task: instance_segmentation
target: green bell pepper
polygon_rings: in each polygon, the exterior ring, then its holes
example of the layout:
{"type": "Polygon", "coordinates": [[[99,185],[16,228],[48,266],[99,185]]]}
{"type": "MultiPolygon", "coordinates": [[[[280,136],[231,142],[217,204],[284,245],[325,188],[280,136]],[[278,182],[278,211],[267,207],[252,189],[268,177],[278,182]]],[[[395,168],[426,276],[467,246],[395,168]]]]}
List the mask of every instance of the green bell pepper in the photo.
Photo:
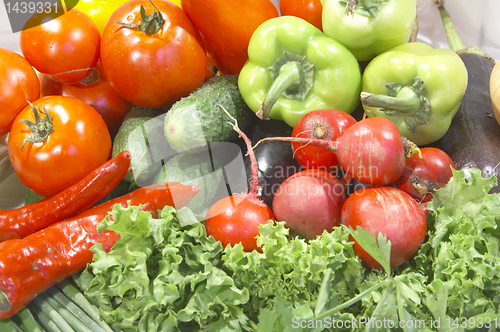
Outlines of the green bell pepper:
{"type": "Polygon", "coordinates": [[[338,42],[324,35],[320,30],[301,18],[290,16],[283,16],[268,20],[260,25],[253,34],[249,42],[248,51],[249,58],[240,72],[238,82],[240,93],[249,107],[262,119],[275,119],[284,121],[293,128],[303,115],[312,110],[329,108],[351,113],[360,104],[361,74],[359,64],[350,51],[338,42]]]}
{"type": "Polygon", "coordinates": [[[380,54],[394,47],[409,41],[416,22],[417,15],[416,0],[349,0],[345,1],[333,0],[321,0],[323,7],[322,21],[324,34],[339,41],[353,53],[359,61],[368,61],[380,54]]]}
{"type": "Polygon", "coordinates": [[[468,80],[467,70],[462,60],[456,53],[449,49],[434,48],[424,43],[414,42],[398,46],[374,58],[367,66],[363,74],[361,100],[367,116],[377,116],[384,117],[394,122],[398,127],[401,134],[419,146],[428,144],[439,140],[447,131],[459,107],[467,86],[468,80]]]}

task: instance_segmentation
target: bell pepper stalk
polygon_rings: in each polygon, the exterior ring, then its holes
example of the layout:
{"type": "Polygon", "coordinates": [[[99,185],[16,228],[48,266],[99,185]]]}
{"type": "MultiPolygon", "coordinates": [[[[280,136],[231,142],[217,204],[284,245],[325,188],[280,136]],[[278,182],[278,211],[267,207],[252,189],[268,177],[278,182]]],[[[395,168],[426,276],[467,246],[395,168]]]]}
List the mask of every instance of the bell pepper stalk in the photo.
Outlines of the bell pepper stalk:
{"type": "Polygon", "coordinates": [[[349,0],[345,1],[333,0],[321,0],[323,7],[323,32],[328,36],[340,42],[352,52],[359,61],[369,61],[377,55],[401,44],[409,42],[411,38],[416,36],[417,24],[417,13],[416,0],[349,0]]]}
{"type": "Polygon", "coordinates": [[[362,83],[361,101],[367,116],[381,116],[393,121],[398,127],[401,134],[419,146],[432,143],[444,136],[450,126],[452,120],[457,112],[466,89],[468,81],[467,70],[461,58],[450,49],[434,48],[424,43],[414,42],[400,45],[374,58],[367,66],[363,74],[362,83]]]}
{"type": "Polygon", "coordinates": [[[301,18],[290,16],[283,16],[267,20],[256,29],[250,40],[248,50],[249,58],[240,72],[238,82],[240,93],[251,110],[255,112],[259,118],[281,120],[293,127],[304,114],[315,109],[330,108],[352,113],[359,104],[359,95],[361,87],[361,75],[359,63],[349,50],[335,40],[324,35],[320,30],[301,18]]]}

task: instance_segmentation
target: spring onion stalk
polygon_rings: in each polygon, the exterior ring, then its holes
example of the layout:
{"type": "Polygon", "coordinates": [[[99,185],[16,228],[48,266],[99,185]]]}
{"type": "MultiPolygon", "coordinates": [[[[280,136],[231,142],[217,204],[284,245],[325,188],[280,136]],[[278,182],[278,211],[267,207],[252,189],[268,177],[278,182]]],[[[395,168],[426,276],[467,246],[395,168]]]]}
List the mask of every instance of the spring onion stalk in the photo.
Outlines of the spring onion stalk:
{"type": "Polygon", "coordinates": [[[2,331],[21,332],[25,332],[14,320],[13,318],[6,318],[0,320],[0,330],[2,331]]]}
{"type": "Polygon", "coordinates": [[[19,318],[27,329],[28,331],[33,332],[46,332],[46,331],[37,321],[30,310],[29,309],[25,307],[20,310],[17,314],[19,318]]]}
{"type": "Polygon", "coordinates": [[[84,295],[80,292],[78,288],[71,283],[67,278],[56,285],[63,293],[83,310],[96,322],[107,332],[114,332],[107,323],[103,321],[99,315],[98,309],[87,300],[84,295]]]}
{"type": "Polygon", "coordinates": [[[58,311],[68,324],[71,325],[75,332],[95,332],[88,327],[73,314],[69,310],[65,308],[57,301],[46,293],[40,295],[43,299],[45,301],[53,308],[58,311]]]}
{"type": "Polygon", "coordinates": [[[44,300],[42,294],[33,299],[33,303],[41,309],[45,314],[49,316],[60,329],[65,332],[76,332],[61,315],[58,311],[53,308],[48,302],[44,300]]]}
{"type": "Polygon", "coordinates": [[[95,332],[106,332],[97,322],[92,319],[89,315],[73,302],[61,291],[57,288],[53,287],[48,289],[47,293],[61,305],[62,307],[66,309],[76,317],[86,326],[91,330],[95,332]]]}
{"type": "Polygon", "coordinates": [[[33,313],[33,314],[38,320],[43,327],[49,332],[63,332],[51,318],[37,306],[34,304],[29,304],[28,307],[33,313]]]}

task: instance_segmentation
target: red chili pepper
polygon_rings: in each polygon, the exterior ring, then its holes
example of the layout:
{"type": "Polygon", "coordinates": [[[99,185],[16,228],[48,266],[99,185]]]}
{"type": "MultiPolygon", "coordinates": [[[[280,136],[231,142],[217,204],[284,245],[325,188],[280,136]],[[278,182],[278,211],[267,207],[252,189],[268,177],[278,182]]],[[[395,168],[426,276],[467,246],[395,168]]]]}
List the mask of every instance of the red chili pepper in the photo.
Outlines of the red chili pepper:
{"type": "Polygon", "coordinates": [[[7,318],[13,315],[29,303],[39,294],[66,278],[84,269],[88,263],[92,263],[93,253],[90,249],[95,243],[101,243],[105,251],[109,251],[119,238],[119,234],[113,231],[105,230],[99,234],[96,227],[112,209],[114,204],[118,203],[125,207],[129,204],[136,206],[142,205],[141,209],[148,211],[156,217],[158,212],[167,205],[179,208],[187,204],[199,191],[197,185],[187,186],[177,183],[163,183],[140,188],[130,193],[103,203],[76,216],[58,222],[38,232],[32,234],[23,239],[8,240],[0,244],[0,319],[7,318]]]}
{"type": "Polygon", "coordinates": [[[90,173],[84,178],[74,185],[63,191],[51,197],[45,199],[16,209],[6,210],[0,210],[0,242],[11,239],[23,238],[28,235],[47,227],[55,222],[79,213],[88,209],[98,201],[114,189],[123,178],[130,167],[131,155],[129,151],[124,151],[101,166],[90,173]]]}

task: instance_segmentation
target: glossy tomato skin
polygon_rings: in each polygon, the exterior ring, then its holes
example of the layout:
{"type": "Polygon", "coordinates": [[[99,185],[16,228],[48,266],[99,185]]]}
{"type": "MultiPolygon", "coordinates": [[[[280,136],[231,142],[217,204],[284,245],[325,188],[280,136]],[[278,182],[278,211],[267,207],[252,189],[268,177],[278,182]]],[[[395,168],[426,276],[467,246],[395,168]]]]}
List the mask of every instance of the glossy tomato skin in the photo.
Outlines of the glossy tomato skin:
{"type": "MultiPolygon", "coordinates": [[[[60,96],[50,96],[41,98],[33,102],[33,106],[46,110],[51,117],[53,130],[43,142],[35,143],[27,143],[22,147],[24,140],[31,136],[31,130],[21,120],[35,121],[34,111],[29,105],[20,112],[14,121],[8,139],[9,156],[14,170],[23,184],[36,193],[45,197],[51,196],[73,185],[109,159],[111,151],[111,139],[105,123],[101,116],[90,106],[77,98],[60,96]]],[[[40,118],[45,118],[45,114],[40,114],[40,118]]]]}
{"type": "MultiPolygon", "coordinates": [[[[346,129],[357,122],[350,114],[342,111],[330,109],[319,109],[307,113],[299,119],[292,132],[292,137],[299,137],[315,139],[321,139],[334,141],[344,133],[346,129]]],[[[340,168],[335,152],[327,148],[311,144],[292,143],[292,148],[295,158],[301,166],[307,169],[320,169],[331,172],[337,172],[340,168]]]]}
{"type": "Polygon", "coordinates": [[[6,134],[9,130],[12,122],[17,115],[27,104],[39,98],[40,90],[38,83],[38,79],[36,74],[30,63],[21,55],[4,48],[0,48],[0,136],[6,134]]]}
{"type": "Polygon", "coordinates": [[[310,23],[322,31],[322,13],[323,9],[322,4],[320,0],[280,0],[279,2],[280,12],[282,16],[295,16],[303,19],[310,23]]]}
{"type": "MultiPolygon", "coordinates": [[[[20,31],[20,44],[23,55],[39,72],[46,74],[56,81],[64,83],[76,83],[81,81],[89,75],[99,59],[100,33],[92,21],[84,14],[77,10],[73,9],[58,17],[56,11],[46,12],[34,15],[26,24],[34,27],[20,31]],[[42,24],[46,20],[50,20],[42,24]]],[[[64,9],[59,7],[59,12],[64,9]]]]}
{"type": "Polygon", "coordinates": [[[452,168],[457,169],[453,161],[446,152],[440,149],[432,147],[424,147],[420,148],[421,158],[418,152],[415,152],[407,159],[405,169],[402,175],[394,184],[394,186],[406,192],[416,199],[421,202],[429,202],[433,197],[434,191],[445,186],[453,175],[452,168]]]}
{"type": "MultiPolygon", "coordinates": [[[[408,193],[393,187],[381,187],[375,188],[371,187],[358,190],[348,197],[342,206],[340,223],[356,230],[358,226],[377,236],[381,232],[391,243],[391,253],[390,264],[391,268],[397,267],[411,258],[418,250],[425,239],[427,228],[426,215],[423,208],[408,193]]],[[[357,255],[369,268],[382,269],[381,265],[358,244],[354,241],[354,250],[357,255]]]]}
{"type": "Polygon", "coordinates": [[[248,58],[248,46],[250,38],[257,27],[265,21],[278,16],[278,12],[273,3],[269,0],[236,1],[230,0],[181,0],[181,6],[205,38],[207,47],[214,57],[218,69],[224,74],[234,75],[238,74],[248,58]]]}
{"type": "Polygon", "coordinates": [[[251,195],[233,195],[221,199],[211,206],[206,215],[205,224],[207,235],[212,236],[226,247],[229,243],[234,246],[240,242],[246,252],[256,250],[260,252],[263,250],[257,244],[256,238],[259,234],[259,226],[262,224],[267,224],[270,220],[274,220],[274,216],[272,211],[265,203],[251,195]]]}
{"type": "Polygon", "coordinates": [[[52,95],[60,95],[78,98],[93,107],[103,118],[107,126],[111,136],[114,137],[118,131],[125,116],[131,109],[133,105],[114,90],[104,76],[100,62],[98,62],[94,70],[87,79],[79,83],[73,84],[64,84],[54,81],[50,77],[40,74],[41,92],[41,97],[52,95]]]}
{"type": "Polygon", "coordinates": [[[134,105],[149,108],[159,108],[166,107],[195,90],[203,83],[207,68],[207,60],[203,42],[200,35],[191,21],[180,7],[167,0],[158,0],[153,2],[165,21],[159,32],[149,35],[135,28],[127,28],[114,21],[130,24],[141,24],[140,7],[144,6],[147,16],[156,10],[148,0],[131,0],[118,8],[109,19],[109,23],[104,30],[101,45],[101,62],[106,78],[114,89],[134,105]]]}

